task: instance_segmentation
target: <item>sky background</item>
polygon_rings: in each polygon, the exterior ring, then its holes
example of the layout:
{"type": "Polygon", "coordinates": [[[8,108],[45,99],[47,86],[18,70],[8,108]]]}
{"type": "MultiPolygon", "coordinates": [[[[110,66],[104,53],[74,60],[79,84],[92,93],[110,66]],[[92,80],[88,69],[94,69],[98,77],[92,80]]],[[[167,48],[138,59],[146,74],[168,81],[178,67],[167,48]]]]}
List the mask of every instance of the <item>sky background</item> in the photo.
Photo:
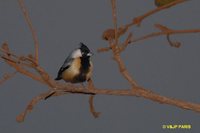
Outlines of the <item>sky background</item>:
{"type": "MultiPolygon", "coordinates": [[[[173,130],[173,132],[180,133],[188,132],[192,133],[196,133],[200,131],[200,113],[181,109],[173,106],[160,104],[142,98],[132,97],[97,95],[94,101],[96,110],[101,112],[101,116],[97,119],[93,118],[89,111],[88,99],[88,95],[66,95],[51,98],[45,101],[41,101],[26,118],[24,123],[17,123],[15,119],[17,115],[23,111],[30,100],[41,93],[46,92],[48,87],[17,73],[15,77],[0,86],[0,131],[3,133],[9,133],[13,132],[18,133],[31,133],[44,132],[53,133],[57,132],[82,133],[129,133],[172,132],[168,129],[162,129],[162,124],[191,124],[193,128],[189,130],[179,129],[173,130]]],[[[25,2],[28,9],[34,26],[38,34],[40,46],[39,52],[40,56],[39,60],[40,64],[52,77],[56,77],[58,69],[68,55],[73,49],[78,47],[79,42],[85,43],[95,54],[92,58],[94,65],[94,70],[93,79],[96,87],[101,88],[111,88],[115,89],[128,88],[129,84],[119,73],[117,65],[112,59],[112,53],[96,53],[98,48],[107,46],[107,42],[101,39],[103,31],[108,28],[113,27],[111,11],[111,5],[109,0],[61,0],[57,1],[53,0],[30,0],[25,2]]],[[[122,53],[122,57],[130,73],[140,85],[162,95],[197,103],[200,103],[200,59],[199,45],[200,39],[199,34],[194,34],[172,35],[172,40],[181,42],[182,46],[178,49],[169,46],[166,38],[162,36],[138,42],[134,46],[130,46],[122,53]]],[[[7,41],[11,50],[17,54],[26,55],[33,52],[34,48],[32,37],[16,0],[0,0],[0,43],[7,41]]],[[[144,20],[141,27],[133,27],[131,30],[135,38],[158,30],[153,27],[154,23],[159,23],[174,29],[192,29],[200,27],[199,8],[200,0],[192,0],[188,2],[158,13],[144,20]]],[[[123,1],[117,0],[118,25],[128,24],[135,17],[155,8],[153,0],[129,0],[123,1]]],[[[0,59],[0,76],[7,72],[11,72],[14,70],[5,64],[0,59]]]]}

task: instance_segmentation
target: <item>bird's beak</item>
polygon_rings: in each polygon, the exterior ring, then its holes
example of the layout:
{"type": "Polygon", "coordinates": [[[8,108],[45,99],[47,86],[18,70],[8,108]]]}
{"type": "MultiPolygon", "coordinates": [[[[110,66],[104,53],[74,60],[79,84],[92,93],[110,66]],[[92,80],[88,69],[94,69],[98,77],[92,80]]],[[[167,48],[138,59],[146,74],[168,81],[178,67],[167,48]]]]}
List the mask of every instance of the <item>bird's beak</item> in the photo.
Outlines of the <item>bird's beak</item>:
{"type": "Polygon", "coordinates": [[[92,56],[95,55],[91,52],[90,52],[86,55],[88,56],[92,56]]]}

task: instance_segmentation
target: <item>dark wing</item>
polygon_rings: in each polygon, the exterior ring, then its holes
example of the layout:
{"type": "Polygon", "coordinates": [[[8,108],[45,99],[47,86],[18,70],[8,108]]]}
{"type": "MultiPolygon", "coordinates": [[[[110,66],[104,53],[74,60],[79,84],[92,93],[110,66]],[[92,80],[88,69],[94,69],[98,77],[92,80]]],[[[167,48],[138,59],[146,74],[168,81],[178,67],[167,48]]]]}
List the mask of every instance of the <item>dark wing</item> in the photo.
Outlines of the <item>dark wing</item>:
{"type": "Polygon", "coordinates": [[[62,74],[65,70],[69,68],[73,60],[70,56],[65,60],[65,61],[61,68],[59,69],[57,77],[56,76],[55,80],[61,80],[62,78],[62,74]]]}

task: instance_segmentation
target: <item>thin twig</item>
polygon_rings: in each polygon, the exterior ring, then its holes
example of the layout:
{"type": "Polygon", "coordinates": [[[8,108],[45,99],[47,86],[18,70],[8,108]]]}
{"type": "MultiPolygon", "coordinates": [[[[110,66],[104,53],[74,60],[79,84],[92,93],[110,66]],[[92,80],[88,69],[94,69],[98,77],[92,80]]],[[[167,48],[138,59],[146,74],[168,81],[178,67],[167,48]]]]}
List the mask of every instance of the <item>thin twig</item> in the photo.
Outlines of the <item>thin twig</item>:
{"type": "MultiPolygon", "coordinates": [[[[29,55],[30,57],[23,56],[19,56],[19,57],[11,52],[9,51],[8,53],[8,51],[3,49],[3,48],[0,47],[0,53],[1,51],[4,55],[5,54],[9,56],[12,56],[13,57],[19,61],[21,61],[19,62],[23,64],[23,61],[28,61],[32,63],[31,67],[32,65],[36,65],[34,60],[31,58],[30,59],[31,55],[29,55]]],[[[2,43],[5,44],[7,45],[7,42],[2,43]]],[[[2,57],[3,57],[3,56],[2,55],[2,57]]],[[[5,58],[5,57],[4,56],[4,58],[5,58]]]]}
{"type": "Polygon", "coordinates": [[[132,23],[128,24],[129,27],[136,24],[139,25],[140,25],[143,20],[148,17],[152,15],[165,9],[167,9],[171,7],[184,2],[188,1],[190,0],[175,0],[175,1],[163,6],[157,8],[146,13],[145,14],[138,17],[134,18],[132,23]]]}
{"type": "Polygon", "coordinates": [[[25,18],[25,20],[28,25],[28,27],[29,27],[32,34],[33,39],[35,48],[35,62],[38,66],[39,58],[39,43],[37,35],[35,30],[33,26],[30,18],[29,15],[28,11],[25,6],[24,1],[25,0],[18,0],[18,2],[25,18]]]}
{"type": "MultiPolygon", "coordinates": [[[[27,76],[28,77],[32,78],[34,80],[38,81],[42,83],[45,83],[41,77],[32,73],[31,72],[27,70],[16,62],[14,58],[13,60],[10,55],[12,54],[7,54],[2,57],[0,58],[3,58],[5,62],[6,63],[12,67],[17,71],[22,74],[27,76]]],[[[7,43],[3,43],[1,49],[2,49],[6,52],[4,53],[11,53],[10,51],[7,43]]]]}
{"type": "Polygon", "coordinates": [[[19,65],[28,67],[32,68],[33,66],[32,64],[25,62],[23,62],[19,59],[21,58],[13,59],[9,58],[11,57],[5,56],[1,56],[1,58],[8,61],[19,65]]]}
{"type": "Polygon", "coordinates": [[[56,84],[55,80],[52,80],[51,78],[45,70],[41,67],[39,66],[37,66],[33,68],[40,74],[40,75],[44,82],[46,82],[46,83],[51,89],[56,90],[56,84]]]}
{"type": "Polygon", "coordinates": [[[128,37],[127,38],[124,43],[120,46],[120,52],[124,51],[127,47],[130,42],[131,42],[132,38],[132,33],[129,33],[128,37]]]}
{"type": "Polygon", "coordinates": [[[109,47],[105,47],[103,48],[99,48],[98,47],[97,52],[101,53],[99,52],[107,52],[111,50],[111,48],[109,47]]]}
{"type": "Polygon", "coordinates": [[[26,115],[31,112],[34,106],[40,101],[46,98],[51,92],[50,90],[49,92],[43,93],[38,96],[34,97],[29,103],[26,108],[25,111],[24,111],[19,115],[17,116],[16,120],[19,122],[23,122],[25,118],[26,115]]]}
{"type": "Polygon", "coordinates": [[[127,69],[126,68],[124,63],[119,54],[114,56],[114,60],[117,62],[118,66],[119,69],[124,78],[132,85],[130,86],[138,86],[136,82],[130,75],[127,69]]]}
{"type": "Polygon", "coordinates": [[[116,6],[116,0],[111,0],[112,10],[113,21],[115,32],[115,44],[113,45],[118,45],[118,37],[119,39],[118,34],[117,19],[116,6]]]}
{"type": "Polygon", "coordinates": [[[193,33],[199,33],[200,31],[200,29],[190,29],[188,30],[173,30],[166,32],[161,32],[163,31],[159,32],[154,32],[143,36],[132,40],[131,41],[130,43],[136,42],[148,39],[150,38],[159,36],[164,35],[180,34],[193,33]]]}
{"type": "Polygon", "coordinates": [[[100,114],[100,112],[96,112],[95,109],[93,101],[94,101],[94,95],[91,95],[89,98],[90,111],[91,113],[94,117],[94,118],[98,118],[100,114]]]}
{"type": "Polygon", "coordinates": [[[3,75],[2,79],[0,79],[0,86],[2,84],[6,81],[10,79],[16,75],[17,73],[17,71],[16,71],[12,73],[7,73],[3,75]]]}
{"type": "MultiPolygon", "coordinates": [[[[115,39],[116,39],[115,36],[119,37],[118,38],[126,33],[130,28],[131,27],[135,25],[140,25],[143,20],[148,17],[152,15],[165,9],[167,9],[178,4],[180,4],[189,0],[177,0],[168,4],[157,8],[147,12],[147,13],[144,14],[133,19],[133,21],[125,25],[119,27],[118,29],[116,28],[117,26],[118,25],[114,24],[115,29],[108,29],[104,31],[102,37],[104,40],[115,39]],[[116,29],[118,30],[115,30],[116,29]]],[[[115,5],[112,9],[112,12],[114,21],[118,21],[117,20],[114,15],[117,13],[114,13],[114,12],[116,8],[116,7],[115,5]]],[[[104,51],[108,51],[110,49],[99,49],[98,52],[104,51]]],[[[113,5],[114,4],[116,3],[111,1],[113,5]]]]}
{"type": "MultiPolygon", "coordinates": [[[[187,29],[183,30],[170,30],[166,32],[167,31],[163,32],[164,31],[150,33],[141,37],[135,38],[130,41],[129,44],[131,44],[135,45],[135,42],[137,42],[148,39],[155,37],[161,36],[164,35],[168,35],[181,34],[196,33],[200,33],[200,29],[187,29]]],[[[105,48],[100,48],[96,51],[101,52],[106,52],[110,50],[112,48],[108,47],[103,47],[105,48]]]]}
{"type": "MultiPolygon", "coordinates": [[[[16,55],[3,49],[4,48],[0,48],[0,50],[1,52],[9,55],[10,56],[14,56],[12,57],[18,58],[16,55]]],[[[7,44],[5,41],[3,44],[7,44]]]]}
{"type": "Polygon", "coordinates": [[[115,0],[111,0],[112,6],[112,10],[113,22],[115,29],[115,44],[112,43],[112,40],[109,40],[109,45],[111,48],[113,53],[114,59],[117,62],[118,66],[119,69],[121,73],[128,82],[129,80],[129,83],[133,86],[138,86],[136,82],[129,74],[125,66],[125,65],[120,56],[120,49],[118,45],[118,40],[119,36],[117,36],[118,29],[117,24],[117,19],[116,6],[116,2],[115,0]]]}

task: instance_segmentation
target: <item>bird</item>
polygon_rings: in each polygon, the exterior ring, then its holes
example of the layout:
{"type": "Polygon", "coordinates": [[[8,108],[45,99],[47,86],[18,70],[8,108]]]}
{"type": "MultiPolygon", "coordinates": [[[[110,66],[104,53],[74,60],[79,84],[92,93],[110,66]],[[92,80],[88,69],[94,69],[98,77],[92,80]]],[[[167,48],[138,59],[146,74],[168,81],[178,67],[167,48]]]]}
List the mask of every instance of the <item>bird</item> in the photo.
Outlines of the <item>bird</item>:
{"type": "Polygon", "coordinates": [[[91,60],[91,57],[93,54],[86,45],[81,42],[80,45],[80,47],[73,50],[66,59],[63,64],[59,70],[56,78],[54,79],[56,80],[60,80],[62,79],[67,82],[76,83],[82,83],[86,81],[89,81],[91,78],[93,70],[93,64],[91,60]]]}

